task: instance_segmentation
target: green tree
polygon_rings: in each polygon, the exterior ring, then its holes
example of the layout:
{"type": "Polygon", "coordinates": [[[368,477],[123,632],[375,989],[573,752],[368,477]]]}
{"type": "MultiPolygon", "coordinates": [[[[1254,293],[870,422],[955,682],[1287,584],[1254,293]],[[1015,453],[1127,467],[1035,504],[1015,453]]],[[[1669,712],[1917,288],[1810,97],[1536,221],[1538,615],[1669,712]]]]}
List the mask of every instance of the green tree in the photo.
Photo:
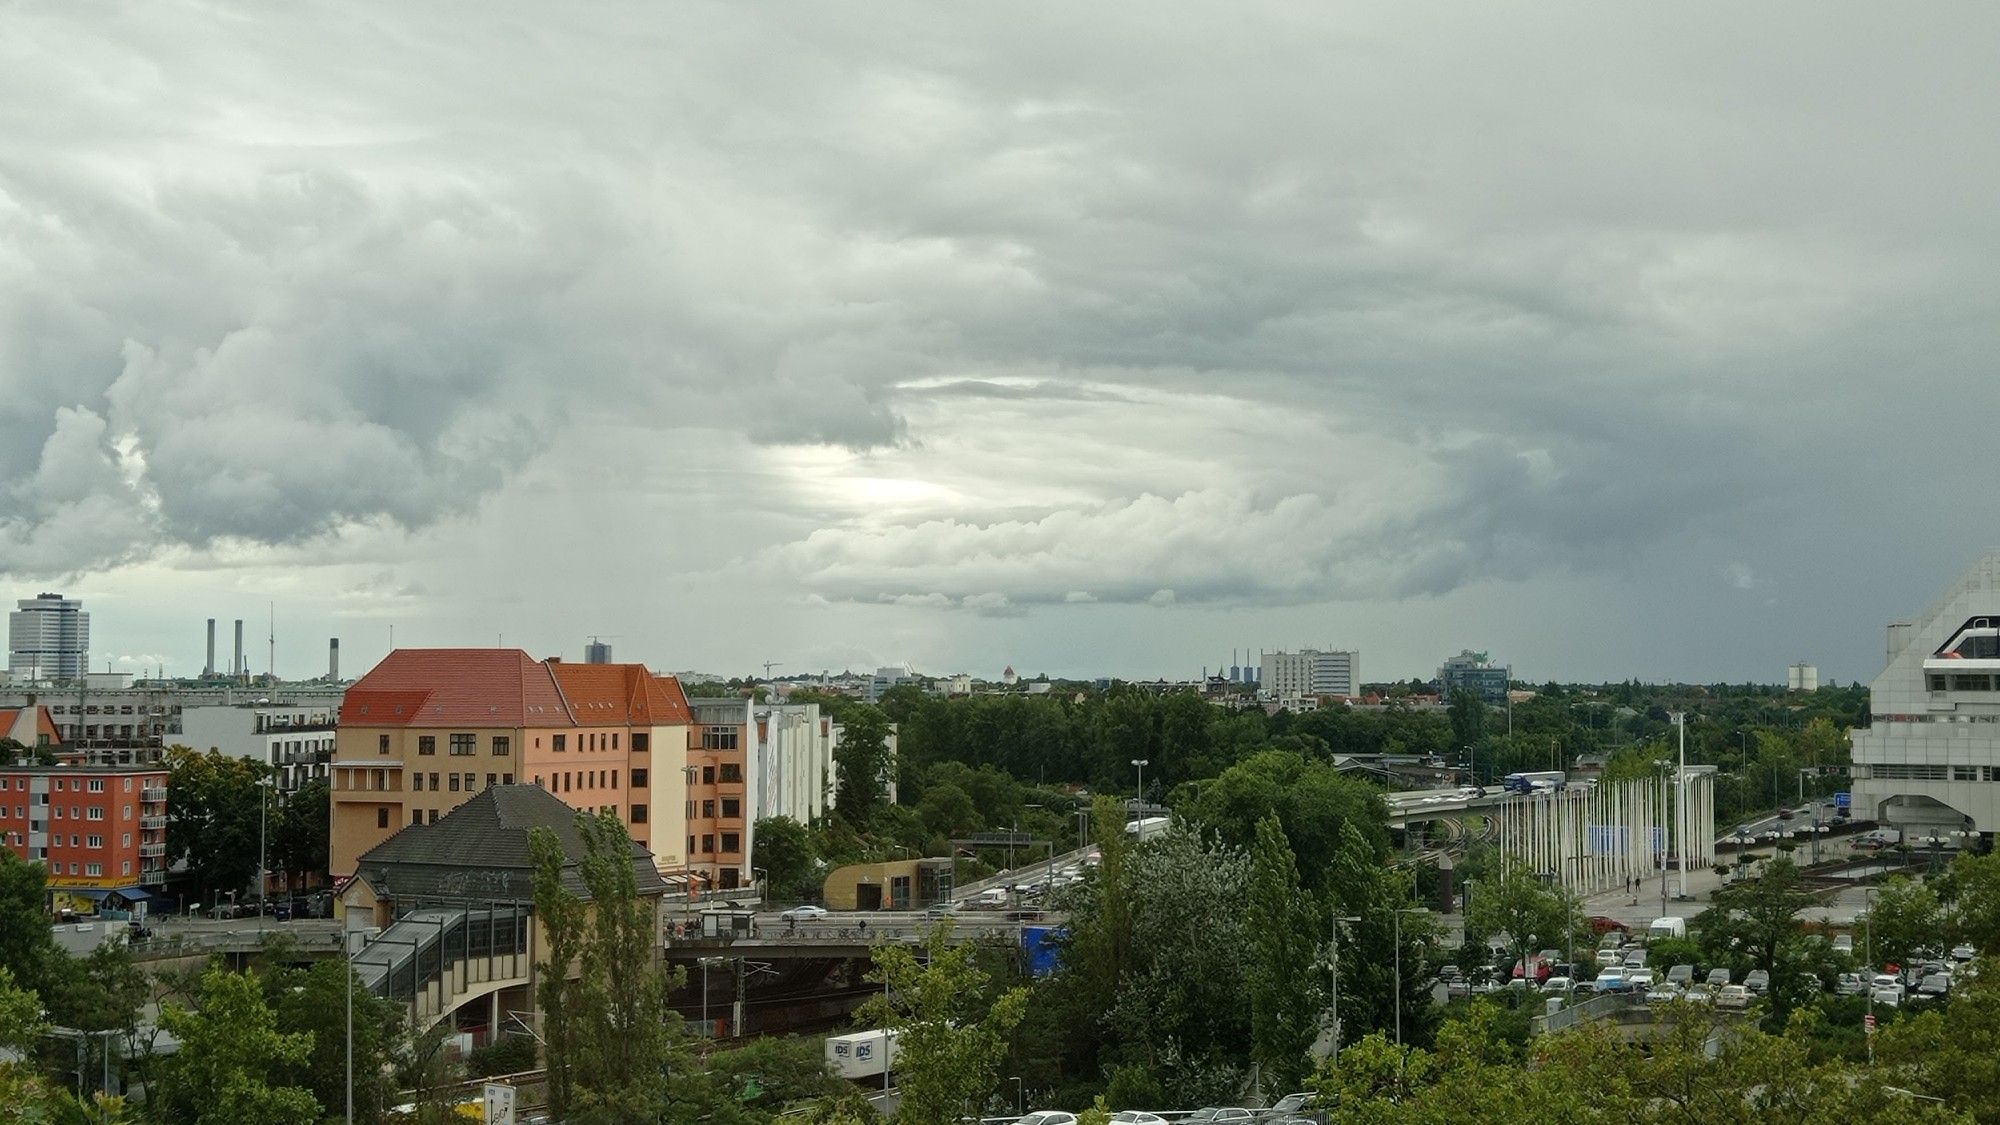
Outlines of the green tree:
{"type": "Polygon", "coordinates": [[[308,1089],[324,1108],[345,1110],[347,1090],[348,1011],[351,994],[354,1101],[357,1122],[380,1121],[393,1093],[389,1071],[402,1044],[405,1016],[401,1005],[374,995],[356,975],[350,983],[347,963],[331,958],[304,968],[279,968],[269,974],[267,990],[281,1032],[310,1037],[311,1050],[284,1074],[286,1084],[308,1089]]]}
{"type": "Polygon", "coordinates": [[[753,865],[764,871],[769,882],[768,894],[778,901],[817,899],[821,888],[820,864],[810,831],[796,820],[780,816],[760,818],[754,828],[753,865]]]}
{"type": "Polygon", "coordinates": [[[1959,856],[1949,871],[1948,882],[1953,906],[1952,925],[1958,936],[1975,947],[1980,954],[1988,956],[2000,955],[2000,854],[1977,855],[1966,853],[1959,856]]]}
{"type": "Polygon", "coordinates": [[[538,828],[530,836],[536,862],[535,905],[549,936],[542,989],[548,1041],[551,1110],[578,1121],[617,1123],[655,1120],[665,1103],[665,1067],[679,1024],[666,1001],[674,982],[659,963],[652,903],[638,896],[633,863],[645,861],[643,851],[636,853],[625,827],[613,814],[577,814],[576,825],[585,849],[577,870],[587,898],[579,896],[563,883],[564,853],[554,832],[538,828]],[[564,1072],[559,1110],[555,1072],[560,1062],[564,1072]]]}
{"type": "Polygon", "coordinates": [[[877,946],[868,980],[884,986],[884,994],[873,997],[858,1015],[876,1027],[893,1029],[897,1036],[896,1061],[901,1099],[896,1119],[916,1125],[954,1125],[967,1116],[976,1118],[997,1084],[997,1066],[1007,1053],[1008,1036],[1024,1016],[1029,994],[1024,988],[1009,989],[988,1004],[984,994],[990,977],[976,965],[973,946],[952,941],[952,924],[947,918],[927,933],[921,951],[901,944],[877,946]]]}
{"type": "Polygon", "coordinates": [[[1943,913],[1934,890],[1926,885],[1897,875],[1879,888],[1864,916],[1875,965],[1890,963],[1907,966],[1916,960],[1920,951],[1940,948],[1943,940],[1943,913]]]}
{"type": "Polygon", "coordinates": [[[188,874],[205,901],[211,892],[243,889],[254,881],[259,859],[260,780],[268,776],[271,768],[259,762],[223,755],[214,749],[200,754],[185,746],[172,746],[165,752],[169,775],[167,851],[172,858],[186,863],[188,874]]]}
{"type": "Polygon", "coordinates": [[[200,1006],[193,1011],[170,1003],[161,1010],[160,1023],[181,1045],[164,1068],[161,1105],[168,1120],[196,1125],[288,1125],[317,1119],[322,1107],[307,1089],[283,1084],[283,1075],[304,1063],[312,1048],[312,1035],[281,1033],[255,972],[238,974],[217,966],[203,974],[200,1006]]]}
{"type": "Polygon", "coordinates": [[[330,785],[325,779],[313,779],[300,786],[273,812],[269,844],[271,864],[282,872],[287,892],[306,876],[328,871],[330,861],[330,785]]]}
{"type": "Polygon", "coordinates": [[[1509,955],[1509,965],[1517,962],[1525,966],[1528,957],[1543,948],[1567,948],[1569,921],[1577,915],[1574,902],[1562,886],[1539,878],[1524,867],[1516,865],[1497,878],[1483,880],[1470,888],[1466,925],[1467,937],[1478,942],[1497,935],[1509,955]]]}
{"type": "Polygon", "coordinates": [[[21,860],[11,849],[0,847],[0,970],[5,970],[19,986],[38,991],[47,983],[49,973],[58,963],[60,952],[54,944],[48,921],[48,899],[45,865],[21,860]]]}
{"type": "Polygon", "coordinates": [[[1351,824],[1378,856],[1386,855],[1388,842],[1387,811],[1378,788],[1344,775],[1325,762],[1310,760],[1296,753],[1272,750],[1254,754],[1203,785],[1190,817],[1235,846],[1249,848],[1260,820],[1271,813],[1279,817],[1306,888],[1324,894],[1335,854],[1342,845],[1345,829],[1351,824]]]}
{"type": "Polygon", "coordinates": [[[1459,747],[1475,746],[1484,738],[1487,707],[1477,694],[1469,689],[1461,687],[1452,691],[1448,705],[1448,715],[1453,740],[1459,747]]]}
{"type": "Polygon", "coordinates": [[[1353,1041],[1368,1029],[1388,1029],[1396,1026],[1400,994],[1402,1024],[1407,1041],[1423,1041],[1433,1018],[1425,953],[1433,924],[1427,916],[1411,912],[1414,881],[1406,870],[1387,866],[1357,824],[1343,825],[1343,841],[1334,858],[1329,882],[1332,914],[1359,919],[1341,926],[1339,1013],[1343,1043],[1353,1041]]]}
{"type": "Polygon", "coordinates": [[[889,719],[879,708],[863,704],[846,707],[841,716],[843,729],[834,753],[837,786],[834,804],[836,814],[854,826],[866,823],[874,809],[886,800],[886,784],[895,766],[888,743],[890,732],[889,719]]]}
{"type": "Polygon", "coordinates": [[[1317,1033],[1316,990],[1303,986],[1313,978],[1318,942],[1312,903],[1300,886],[1293,853],[1275,814],[1260,820],[1252,852],[1247,920],[1251,947],[1246,975],[1251,1009],[1252,1059],[1259,1065],[1266,1087],[1289,1091],[1298,1087],[1309,1067],[1307,1053],[1317,1033]]]}
{"type": "Polygon", "coordinates": [[[981,818],[972,798],[962,788],[946,782],[928,787],[918,805],[918,812],[926,827],[934,834],[948,838],[959,836],[981,827],[981,818]]]}
{"type": "Polygon", "coordinates": [[[1711,907],[1696,918],[1695,927],[1715,964],[1736,960],[1771,973],[1772,1024],[1782,1027],[1795,1000],[1806,991],[1803,978],[1809,963],[1796,955],[1803,933],[1797,915],[1813,901],[1813,895],[1803,887],[1797,867],[1788,859],[1780,857],[1765,863],[1757,877],[1717,889],[1711,907]]]}

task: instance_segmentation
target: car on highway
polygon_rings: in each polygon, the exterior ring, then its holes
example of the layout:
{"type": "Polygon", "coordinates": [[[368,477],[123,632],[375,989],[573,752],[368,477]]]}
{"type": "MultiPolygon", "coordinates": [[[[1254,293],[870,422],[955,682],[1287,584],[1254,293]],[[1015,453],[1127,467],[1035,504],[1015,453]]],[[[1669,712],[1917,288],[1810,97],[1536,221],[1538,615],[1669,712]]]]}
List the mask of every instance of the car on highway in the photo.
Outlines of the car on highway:
{"type": "Polygon", "coordinates": [[[1457,789],[1457,796],[1462,799],[1477,799],[1484,796],[1484,792],[1482,788],[1475,786],[1464,786],[1457,789]]]}
{"type": "Polygon", "coordinates": [[[812,904],[803,904],[783,911],[779,915],[781,919],[789,921],[809,921],[826,917],[830,913],[825,907],[812,904]]]}

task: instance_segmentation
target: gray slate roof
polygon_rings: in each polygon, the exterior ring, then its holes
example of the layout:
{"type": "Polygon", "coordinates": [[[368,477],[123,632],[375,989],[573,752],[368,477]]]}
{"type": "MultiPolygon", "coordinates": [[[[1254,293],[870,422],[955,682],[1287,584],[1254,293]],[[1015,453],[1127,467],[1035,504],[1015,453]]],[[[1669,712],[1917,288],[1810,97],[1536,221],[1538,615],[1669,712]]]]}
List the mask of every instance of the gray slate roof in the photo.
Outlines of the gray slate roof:
{"type": "MultiPolygon", "coordinates": [[[[537,785],[499,785],[488,787],[433,824],[407,826],[360,857],[360,872],[380,894],[478,901],[532,901],[534,865],[530,847],[530,830],[544,827],[554,832],[568,857],[562,882],[575,894],[588,898],[577,868],[586,851],[575,821],[578,811],[537,785]]],[[[647,848],[635,842],[631,845],[632,865],[639,896],[659,895],[668,889],[647,848]]]]}

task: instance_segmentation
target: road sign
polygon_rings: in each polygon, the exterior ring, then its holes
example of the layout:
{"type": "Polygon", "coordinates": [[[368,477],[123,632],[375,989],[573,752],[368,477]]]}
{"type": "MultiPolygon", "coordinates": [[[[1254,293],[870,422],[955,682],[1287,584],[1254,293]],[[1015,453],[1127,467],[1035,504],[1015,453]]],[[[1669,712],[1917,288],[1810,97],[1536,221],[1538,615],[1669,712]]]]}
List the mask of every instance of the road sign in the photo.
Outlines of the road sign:
{"type": "Polygon", "coordinates": [[[515,1101],[516,1091],[514,1087],[492,1083],[488,1083],[483,1086],[484,1118],[487,1125],[515,1125],[515,1101]]]}
{"type": "Polygon", "coordinates": [[[1846,809],[1851,808],[1851,793],[1847,791],[1840,791],[1833,795],[1835,808],[1846,809]]]}
{"type": "Polygon", "coordinates": [[[1871,1035],[1876,1027],[1876,1018],[1871,1012],[1865,1016],[1864,1021],[1866,1032],[1871,1035]]]}

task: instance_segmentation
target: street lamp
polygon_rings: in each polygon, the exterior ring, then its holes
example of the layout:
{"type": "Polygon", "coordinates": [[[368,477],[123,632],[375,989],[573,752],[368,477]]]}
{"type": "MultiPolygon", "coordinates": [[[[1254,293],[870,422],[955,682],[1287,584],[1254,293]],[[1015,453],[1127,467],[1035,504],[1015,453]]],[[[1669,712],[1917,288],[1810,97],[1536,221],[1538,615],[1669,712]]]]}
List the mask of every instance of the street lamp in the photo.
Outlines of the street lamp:
{"type": "Polygon", "coordinates": [[[268,872],[266,865],[266,831],[269,784],[271,780],[268,776],[257,779],[260,809],[259,824],[258,903],[260,935],[264,931],[267,906],[268,872]]]}
{"type": "Polygon", "coordinates": [[[1025,1107],[1022,1077],[1018,1076],[1012,1076],[1010,1080],[1014,1083],[1016,1090],[1017,1114],[1025,1114],[1025,1107]]]}
{"type": "Polygon", "coordinates": [[[1397,908],[1393,910],[1394,974],[1395,1040],[1399,1053],[1399,1071],[1401,1063],[1401,1049],[1403,1045],[1402,1027],[1401,986],[1402,982],[1401,965],[1402,949],[1400,939],[1400,919],[1405,914],[1429,914],[1428,908],[1412,907],[1410,908],[1397,908]]]}
{"type": "Polygon", "coordinates": [[[1362,920],[1357,916],[1343,916],[1335,915],[1332,919],[1331,950],[1331,995],[1330,1012],[1332,1024],[1332,1048],[1330,1056],[1337,1066],[1340,1047],[1341,1031],[1338,1012],[1339,955],[1338,950],[1342,923],[1357,923],[1362,920]]]}
{"type": "Polygon", "coordinates": [[[1143,770],[1149,763],[1149,759],[1132,759],[1130,763],[1137,768],[1137,800],[1135,804],[1135,812],[1139,811],[1139,806],[1144,804],[1143,770]]]}

